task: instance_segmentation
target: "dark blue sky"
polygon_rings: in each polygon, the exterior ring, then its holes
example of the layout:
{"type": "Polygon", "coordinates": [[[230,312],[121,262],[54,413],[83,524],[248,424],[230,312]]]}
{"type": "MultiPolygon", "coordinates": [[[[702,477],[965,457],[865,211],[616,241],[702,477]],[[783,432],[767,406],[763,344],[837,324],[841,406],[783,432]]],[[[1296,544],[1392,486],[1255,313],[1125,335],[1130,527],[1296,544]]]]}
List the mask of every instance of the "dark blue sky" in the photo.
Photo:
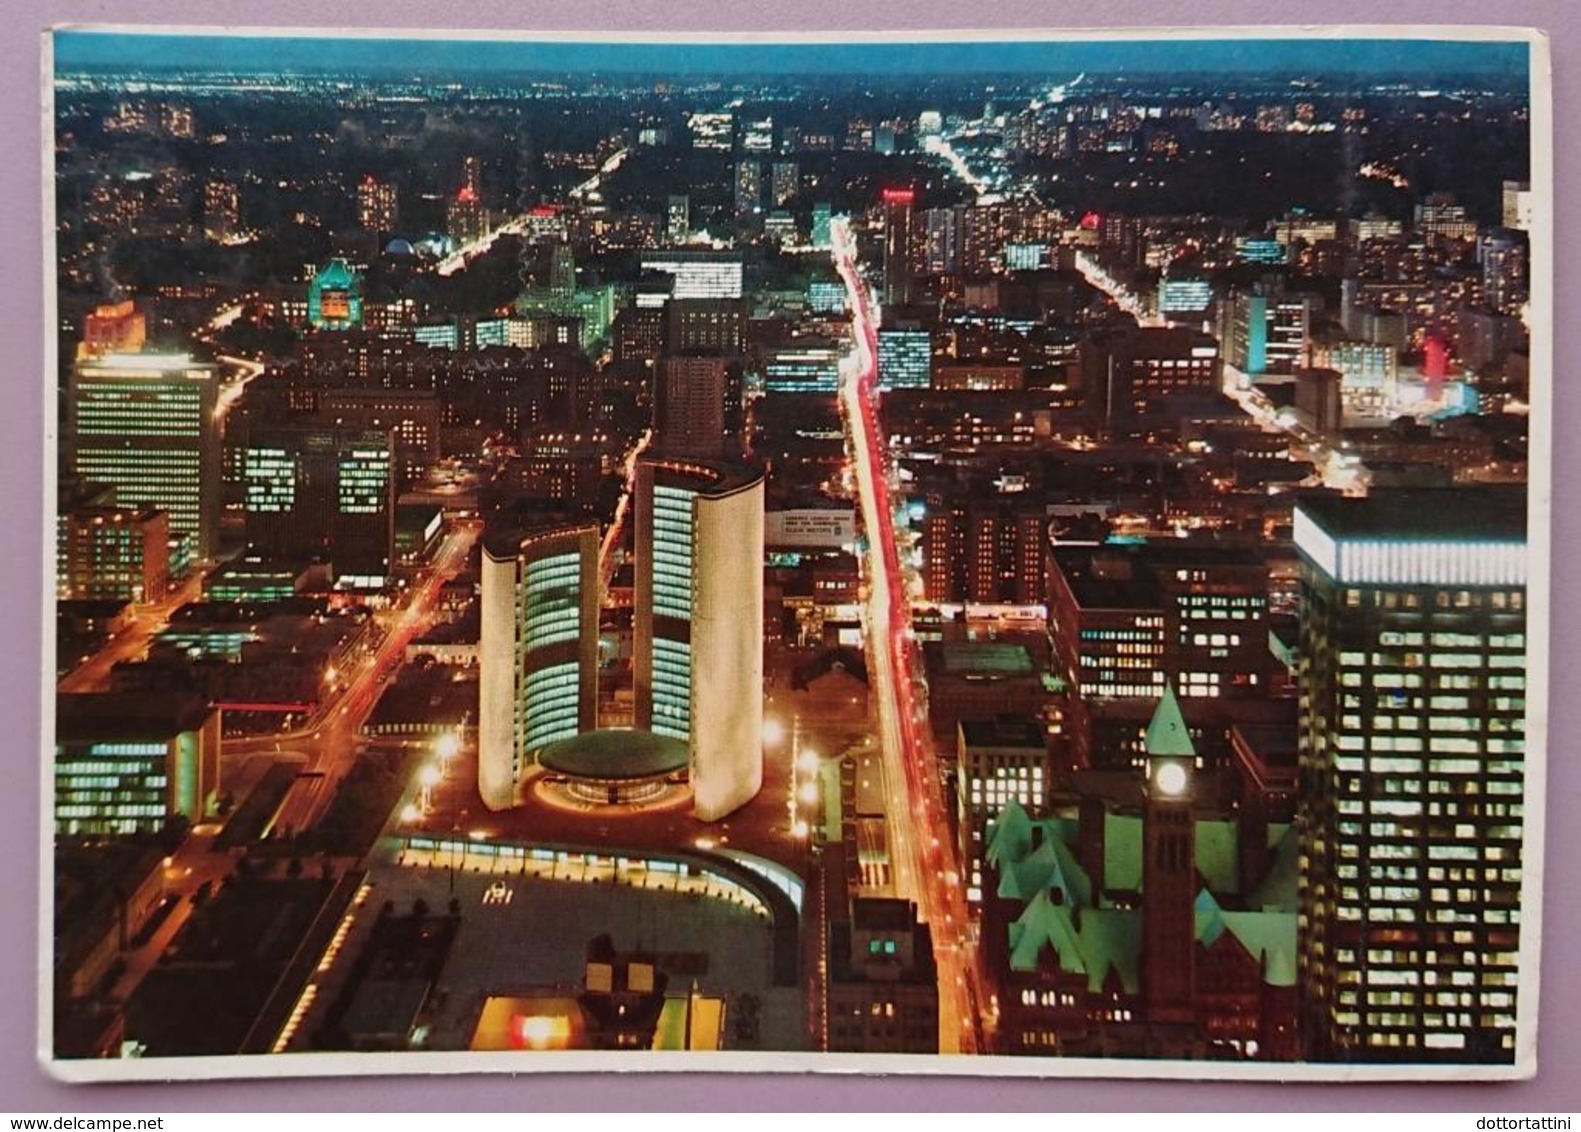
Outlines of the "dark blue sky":
{"type": "Polygon", "coordinates": [[[1478,75],[1526,81],[1528,50],[1526,43],[1475,43],[1438,40],[1280,39],[1138,41],[989,42],[932,44],[843,44],[551,43],[526,41],[128,34],[71,30],[55,33],[56,68],[64,72],[83,67],[135,68],[173,66],[238,71],[370,71],[409,74],[637,73],[646,75],[827,74],[1016,76],[1043,73],[1054,76],[1156,73],[1362,73],[1382,79],[1420,75],[1478,75]]]}

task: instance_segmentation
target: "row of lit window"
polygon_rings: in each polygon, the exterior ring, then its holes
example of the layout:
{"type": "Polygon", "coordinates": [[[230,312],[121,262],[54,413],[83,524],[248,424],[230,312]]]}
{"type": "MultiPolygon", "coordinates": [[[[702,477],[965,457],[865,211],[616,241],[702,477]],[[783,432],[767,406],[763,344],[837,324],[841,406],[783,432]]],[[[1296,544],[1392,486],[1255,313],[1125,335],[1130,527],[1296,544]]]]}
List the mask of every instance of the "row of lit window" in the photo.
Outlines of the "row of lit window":
{"type": "Polygon", "coordinates": [[[123,801],[121,804],[107,805],[58,804],[55,811],[57,820],[76,818],[89,818],[118,819],[146,817],[157,818],[164,816],[168,811],[163,804],[139,804],[123,801]]]}

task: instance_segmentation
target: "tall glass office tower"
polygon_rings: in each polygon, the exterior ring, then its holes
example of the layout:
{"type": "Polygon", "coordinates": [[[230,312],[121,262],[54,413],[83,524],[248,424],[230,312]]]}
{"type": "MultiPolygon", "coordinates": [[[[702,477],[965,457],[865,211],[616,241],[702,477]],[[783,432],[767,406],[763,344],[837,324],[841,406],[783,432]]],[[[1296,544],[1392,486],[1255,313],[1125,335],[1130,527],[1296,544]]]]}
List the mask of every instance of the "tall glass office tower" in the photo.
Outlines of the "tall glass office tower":
{"type": "Polygon", "coordinates": [[[1307,1056],[1319,1060],[1512,1062],[1515,1054],[1521,911],[1527,655],[1526,592],[1529,559],[1524,488],[1474,488],[1438,491],[1380,491],[1365,499],[1317,498],[1298,503],[1293,529],[1302,564],[1300,695],[1300,987],[1307,1056]]]}
{"type": "Polygon", "coordinates": [[[216,378],[211,366],[195,362],[188,354],[111,354],[78,362],[71,374],[67,434],[72,472],[83,481],[114,487],[117,506],[162,510],[168,515],[170,534],[175,550],[171,557],[171,573],[179,573],[188,559],[212,555],[219,513],[220,469],[219,423],[216,418],[216,378]]]}

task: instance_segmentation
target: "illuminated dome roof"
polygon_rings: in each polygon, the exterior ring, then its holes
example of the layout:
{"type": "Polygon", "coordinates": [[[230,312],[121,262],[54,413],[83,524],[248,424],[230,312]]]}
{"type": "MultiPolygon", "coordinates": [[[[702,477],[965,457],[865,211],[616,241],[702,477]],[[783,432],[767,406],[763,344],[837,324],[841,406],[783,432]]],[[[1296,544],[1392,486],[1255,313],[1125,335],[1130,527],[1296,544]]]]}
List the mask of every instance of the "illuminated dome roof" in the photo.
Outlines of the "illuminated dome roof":
{"type": "Polygon", "coordinates": [[[401,238],[396,238],[389,241],[384,250],[385,255],[409,257],[415,255],[415,249],[409,241],[401,238]]]}

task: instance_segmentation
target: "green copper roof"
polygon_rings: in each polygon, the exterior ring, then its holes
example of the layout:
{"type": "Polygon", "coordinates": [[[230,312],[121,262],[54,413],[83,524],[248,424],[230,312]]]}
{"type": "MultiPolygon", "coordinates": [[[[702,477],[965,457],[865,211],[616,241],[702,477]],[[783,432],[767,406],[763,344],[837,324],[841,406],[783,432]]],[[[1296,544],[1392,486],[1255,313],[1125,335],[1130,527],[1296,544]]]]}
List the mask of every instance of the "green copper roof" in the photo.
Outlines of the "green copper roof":
{"type": "Polygon", "coordinates": [[[1204,889],[1199,893],[1195,903],[1195,929],[1197,942],[1206,948],[1213,948],[1227,932],[1253,958],[1263,967],[1265,983],[1276,986],[1293,986],[1295,977],[1296,918],[1293,912],[1243,912],[1223,910],[1211,893],[1204,889]]]}
{"type": "Polygon", "coordinates": [[[986,835],[986,858],[998,868],[1006,862],[1020,861],[1031,848],[1032,839],[1030,818],[1018,801],[1012,799],[1001,810],[997,818],[988,824],[986,835]]]}
{"type": "Polygon", "coordinates": [[[1248,896],[1247,901],[1250,906],[1268,911],[1295,912],[1297,905],[1299,840],[1295,827],[1284,827],[1284,833],[1273,848],[1274,861],[1263,881],[1248,896]]]}
{"type": "Polygon", "coordinates": [[[1117,973],[1126,994],[1136,994],[1140,989],[1140,965],[1142,945],[1142,914],[1139,910],[1087,909],[1081,915],[1079,941],[1086,966],[1089,991],[1102,991],[1112,972],[1117,973]]]}
{"type": "Polygon", "coordinates": [[[338,257],[331,259],[315,276],[314,282],[324,287],[347,287],[356,281],[357,276],[345,259],[338,257]]]}
{"type": "Polygon", "coordinates": [[[1197,872],[1209,888],[1218,893],[1238,893],[1240,889],[1238,841],[1238,830],[1235,822],[1223,820],[1198,820],[1195,824],[1195,861],[1197,872]]]}
{"type": "MultiPolygon", "coordinates": [[[[1100,897],[1076,857],[1077,822],[1067,819],[1032,819],[1019,803],[1009,802],[987,829],[986,857],[1000,873],[998,896],[1022,902],[1022,912],[1008,928],[1011,969],[1030,972],[1046,961],[1045,949],[1064,973],[1084,975],[1090,992],[1118,984],[1127,994],[1140,991],[1143,910],[1096,907],[1100,897]]],[[[1216,893],[1234,895],[1239,889],[1237,862],[1238,827],[1232,821],[1204,820],[1195,823],[1197,866],[1203,884],[1194,901],[1196,941],[1206,949],[1219,945],[1226,935],[1262,966],[1265,981],[1271,986],[1294,986],[1296,938],[1294,892],[1296,832],[1281,825],[1269,831],[1276,840],[1274,868],[1248,901],[1254,911],[1226,911],[1216,893]]],[[[1139,816],[1105,813],[1105,882],[1108,889],[1135,892],[1141,890],[1143,823],[1139,816]]]]}
{"type": "Polygon", "coordinates": [[[1011,965],[1014,970],[1028,971],[1036,969],[1040,955],[1045,948],[1052,950],[1061,970],[1070,973],[1086,972],[1069,906],[1055,904],[1044,890],[1036,895],[1011,927],[1011,965]]]}
{"type": "Polygon", "coordinates": [[[1297,933],[1296,914],[1281,912],[1222,912],[1221,916],[1225,927],[1264,968],[1264,982],[1273,986],[1287,987],[1295,985],[1297,933]]]}
{"type": "Polygon", "coordinates": [[[1165,691],[1159,702],[1145,735],[1145,751],[1149,757],[1170,757],[1195,758],[1196,753],[1193,745],[1176,696],[1171,685],[1166,684],[1165,691]]]}
{"type": "Polygon", "coordinates": [[[1142,819],[1138,816],[1107,812],[1104,816],[1104,863],[1103,880],[1105,890],[1124,891],[1139,891],[1142,885],[1143,831],[1142,819]]]}
{"type": "Polygon", "coordinates": [[[1029,903],[1041,892],[1058,891],[1065,903],[1080,906],[1091,904],[1093,896],[1091,880],[1078,862],[1070,845],[1076,834],[1074,823],[1058,819],[1042,819],[1034,822],[1019,803],[1013,800],[1003,807],[997,820],[989,824],[986,837],[986,858],[1000,873],[997,896],[1029,903]],[[1034,830],[1041,833],[1041,839],[1034,850],[1034,830]]]}

